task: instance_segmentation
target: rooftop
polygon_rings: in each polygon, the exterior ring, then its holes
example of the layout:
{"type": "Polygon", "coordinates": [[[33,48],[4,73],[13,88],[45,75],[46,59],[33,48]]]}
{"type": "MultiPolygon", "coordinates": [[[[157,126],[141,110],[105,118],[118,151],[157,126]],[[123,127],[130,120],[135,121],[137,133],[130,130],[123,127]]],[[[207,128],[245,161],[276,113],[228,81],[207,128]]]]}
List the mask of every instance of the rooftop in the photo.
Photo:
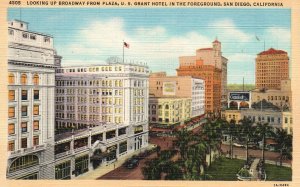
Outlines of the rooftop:
{"type": "Polygon", "coordinates": [[[205,50],[212,50],[214,48],[201,48],[196,51],[205,50]]]}
{"type": "Polygon", "coordinates": [[[286,54],[288,53],[282,50],[277,50],[273,48],[268,49],[270,50],[264,51],[259,53],[258,55],[264,55],[279,54],[286,54]]]}

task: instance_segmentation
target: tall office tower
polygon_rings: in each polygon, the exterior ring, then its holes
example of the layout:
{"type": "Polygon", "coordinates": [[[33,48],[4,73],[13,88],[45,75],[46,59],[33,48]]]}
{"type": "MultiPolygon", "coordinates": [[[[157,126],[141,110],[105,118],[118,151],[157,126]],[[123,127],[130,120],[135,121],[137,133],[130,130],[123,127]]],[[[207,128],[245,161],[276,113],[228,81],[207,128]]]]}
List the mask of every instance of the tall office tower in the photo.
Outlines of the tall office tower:
{"type": "Polygon", "coordinates": [[[284,80],[288,80],[289,78],[289,58],[287,52],[286,52],[282,50],[278,50],[271,48],[269,50],[261,52],[257,55],[256,60],[256,88],[259,89],[276,89],[280,90],[281,81],[284,80]]]}

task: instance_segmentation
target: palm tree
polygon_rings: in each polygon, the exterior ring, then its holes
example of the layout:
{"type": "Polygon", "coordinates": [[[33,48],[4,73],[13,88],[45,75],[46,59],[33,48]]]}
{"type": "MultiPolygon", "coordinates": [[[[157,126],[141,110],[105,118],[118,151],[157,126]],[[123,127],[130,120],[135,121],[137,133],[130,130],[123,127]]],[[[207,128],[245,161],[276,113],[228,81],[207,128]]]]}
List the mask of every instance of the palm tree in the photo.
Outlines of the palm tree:
{"type": "Polygon", "coordinates": [[[253,140],[255,136],[255,129],[253,127],[253,122],[249,119],[245,117],[241,120],[240,121],[240,126],[238,126],[238,139],[243,142],[246,148],[246,161],[248,161],[249,153],[249,142],[253,140]]]}
{"type": "Polygon", "coordinates": [[[191,142],[193,138],[192,134],[191,132],[186,130],[187,129],[182,129],[184,130],[177,131],[176,134],[176,140],[174,140],[173,145],[179,149],[180,155],[182,159],[186,159],[187,155],[187,151],[189,142],[191,142]]]}
{"type": "Polygon", "coordinates": [[[259,123],[256,126],[256,132],[255,132],[259,140],[262,141],[262,159],[264,163],[265,159],[265,151],[266,137],[270,137],[273,135],[273,131],[272,131],[273,129],[270,125],[269,127],[269,123],[263,123],[265,124],[259,123]]]}
{"type": "Polygon", "coordinates": [[[230,158],[233,159],[233,136],[234,138],[237,134],[237,126],[236,128],[235,120],[231,120],[230,122],[225,121],[224,124],[225,134],[226,132],[229,136],[230,142],[230,158]]]}
{"type": "Polygon", "coordinates": [[[287,131],[281,128],[276,128],[276,130],[274,134],[273,133],[275,141],[280,152],[280,166],[282,166],[282,161],[284,154],[287,154],[292,151],[292,135],[288,134],[287,131]]]}
{"type": "Polygon", "coordinates": [[[160,180],[161,178],[161,163],[160,159],[156,158],[151,160],[145,163],[145,167],[142,168],[142,172],[144,176],[145,179],[148,180],[160,180]]]}
{"type": "Polygon", "coordinates": [[[213,122],[209,121],[208,122],[208,123],[204,125],[202,133],[203,133],[205,141],[206,141],[208,145],[209,159],[209,166],[211,163],[211,156],[212,150],[215,150],[220,148],[221,142],[221,138],[222,134],[221,129],[221,123],[218,121],[213,122]]]}

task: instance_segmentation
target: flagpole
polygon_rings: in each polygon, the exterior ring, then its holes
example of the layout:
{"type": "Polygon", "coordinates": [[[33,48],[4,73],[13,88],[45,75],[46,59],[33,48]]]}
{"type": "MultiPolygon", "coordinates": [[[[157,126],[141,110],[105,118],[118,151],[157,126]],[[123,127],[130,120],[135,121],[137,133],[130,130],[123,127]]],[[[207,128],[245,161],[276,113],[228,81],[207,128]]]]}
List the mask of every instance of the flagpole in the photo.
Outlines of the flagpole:
{"type": "Polygon", "coordinates": [[[124,62],[124,39],[123,42],[122,46],[123,44],[123,64],[124,62]]]}

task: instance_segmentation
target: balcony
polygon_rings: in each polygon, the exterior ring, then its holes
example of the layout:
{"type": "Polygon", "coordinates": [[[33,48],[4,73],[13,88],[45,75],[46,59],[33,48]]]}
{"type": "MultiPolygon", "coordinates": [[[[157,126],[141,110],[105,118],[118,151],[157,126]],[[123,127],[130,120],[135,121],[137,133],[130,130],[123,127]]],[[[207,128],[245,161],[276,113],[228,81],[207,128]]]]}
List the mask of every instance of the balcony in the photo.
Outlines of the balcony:
{"type": "Polygon", "coordinates": [[[88,146],[82,146],[84,147],[80,147],[76,149],[74,149],[74,152],[77,153],[88,149],[88,146]]]}
{"type": "Polygon", "coordinates": [[[71,154],[71,153],[70,149],[69,151],[63,152],[55,155],[55,159],[57,159],[71,154]]]}
{"type": "Polygon", "coordinates": [[[19,150],[9,152],[8,151],[9,155],[8,154],[9,158],[21,156],[25,155],[39,151],[45,150],[46,149],[46,145],[44,144],[40,145],[38,145],[33,147],[27,148],[23,148],[19,150]]]}

